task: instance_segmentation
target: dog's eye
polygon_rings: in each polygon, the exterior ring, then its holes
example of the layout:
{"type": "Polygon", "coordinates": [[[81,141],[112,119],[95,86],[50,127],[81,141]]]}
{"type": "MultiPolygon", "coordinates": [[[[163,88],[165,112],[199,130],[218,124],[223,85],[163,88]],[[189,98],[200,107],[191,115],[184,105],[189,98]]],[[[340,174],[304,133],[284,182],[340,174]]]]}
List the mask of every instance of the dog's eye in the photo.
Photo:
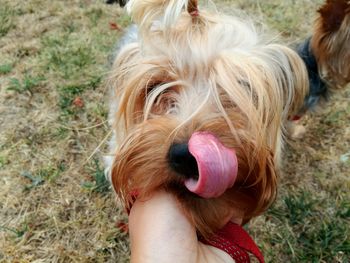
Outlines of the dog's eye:
{"type": "Polygon", "coordinates": [[[165,83],[161,81],[154,81],[156,82],[152,82],[147,85],[146,90],[146,96],[150,95],[152,92],[153,91],[157,88],[163,84],[165,83]]]}
{"type": "Polygon", "coordinates": [[[146,88],[145,95],[145,99],[152,97],[153,97],[154,104],[155,103],[159,102],[159,100],[166,96],[166,97],[171,96],[175,93],[174,92],[176,93],[177,87],[175,86],[171,86],[167,85],[172,81],[166,81],[162,80],[164,81],[154,81],[149,83],[146,88]]]}
{"type": "Polygon", "coordinates": [[[173,113],[175,106],[176,87],[169,87],[168,82],[160,81],[156,82],[153,82],[148,85],[147,85],[145,97],[146,104],[150,108],[152,113],[158,115],[170,114],[173,113]]]}

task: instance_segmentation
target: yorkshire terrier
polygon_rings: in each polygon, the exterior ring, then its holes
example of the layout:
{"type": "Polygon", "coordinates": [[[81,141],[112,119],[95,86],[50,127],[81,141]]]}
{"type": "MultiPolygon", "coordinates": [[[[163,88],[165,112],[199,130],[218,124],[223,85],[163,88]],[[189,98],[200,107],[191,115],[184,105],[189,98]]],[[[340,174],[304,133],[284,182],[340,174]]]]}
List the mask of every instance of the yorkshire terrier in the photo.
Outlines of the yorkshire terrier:
{"type": "Polygon", "coordinates": [[[297,115],[293,116],[288,124],[288,132],[290,136],[295,139],[303,137],[307,129],[302,125],[298,124],[298,120],[309,111],[315,109],[321,104],[328,100],[332,91],[345,87],[350,81],[350,0],[327,0],[325,4],[318,10],[318,16],[315,22],[312,36],[308,38],[296,48],[297,52],[304,62],[308,72],[309,82],[309,92],[304,100],[304,104],[297,115]]]}
{"type": "MultiPolygon", "coordinates": [[[[325,4],[318,10],[318,16],[315,22],[314,28],[312,36],[299,45],[297,52],[304,61],[308,71],[310,87],[310,91],[305,100],[304,106],[299,115],[303,115],[307,110],[315,107],[318,103],[323,101],[329,97],[329,93],[333,90],[345,87],[350,81],[350,0],[327,0],[325,4]]],[[[296,118],[301,117],[296,115],[296,118]]]]}
{"type": "Polygon", "coordinates": [[[146,198],[154,191],[162,188],[176,196],[187,216],[202,236],[207,237],[222,227],[221,222],[230,215],[232,210],[239,211],[244,223],[264,212],[274,200],[276,194],[277,178],[284,140],[285,122],[300,111],[308,92],[308,76],[303,60],[290,48],[271,41],[256,29],[249,20],[236,16],[230,16],[198,9],[197,0],[130,0],[126,6],[136,27],[132,27],[136,37],[127,37],[114,62],[108,82],[113,92],[110,119],[114,134],[111,141],[111,155],[108,160],[110,178],[117,194],[127,207],[131,205],[134,194],[141,198],[146,198]]]}

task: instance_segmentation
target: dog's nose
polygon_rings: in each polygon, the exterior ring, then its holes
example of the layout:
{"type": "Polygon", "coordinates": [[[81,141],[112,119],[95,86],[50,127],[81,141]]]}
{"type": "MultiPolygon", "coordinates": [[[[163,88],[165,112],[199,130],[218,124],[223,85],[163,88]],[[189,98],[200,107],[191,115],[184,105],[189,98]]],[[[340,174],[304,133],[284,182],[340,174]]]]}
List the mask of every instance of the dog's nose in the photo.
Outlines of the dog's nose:
{"type": "Polygon", "coordinates": [[[191,178],[198,179],[198,168],[196,160],[190,153],[188,148],[188,144],[172,144],[169,150],[168,156],[168,160],[171,168],[176,172],[180,174],[185,176],[187,178],[191,178]]]}

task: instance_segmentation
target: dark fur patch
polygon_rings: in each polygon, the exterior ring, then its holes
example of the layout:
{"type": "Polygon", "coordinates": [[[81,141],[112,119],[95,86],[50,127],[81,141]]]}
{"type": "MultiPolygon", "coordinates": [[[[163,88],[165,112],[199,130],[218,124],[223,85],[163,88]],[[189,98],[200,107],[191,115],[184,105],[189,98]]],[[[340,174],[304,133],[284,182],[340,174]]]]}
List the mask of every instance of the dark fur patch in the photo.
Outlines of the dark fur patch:
{"type": "Polygon", "coordinates": [[[323,27],[324,31],[329,33],[336,32],[340,27],[347,13],[350,13],[350,1],[346,0],[328,0],[326,1],[328,2],[317,11],[321,14],[323,25],[323,27]]]}
{"type": "Polygon", "coordinates": [[[307,110],[314,107],[319,101],[323,99],[327,99],[328,95],[328,91],[326,83],[322,80],[319,74],[317,62],[313,53],[310,46],[310,37],[297,47],[297,52],[300,57],[304,62],[305,66],[306,66],[309,78],[309,84],[310,88],[309,93],[305,99],[304,104],[303,111],[307,110]]]}
{"type": "Polygon", "coordinates": [[[120,6],[123,7],[125,6],[128,0],[106,0],[106,4],[110,4],[119,3],[120,6]]]}

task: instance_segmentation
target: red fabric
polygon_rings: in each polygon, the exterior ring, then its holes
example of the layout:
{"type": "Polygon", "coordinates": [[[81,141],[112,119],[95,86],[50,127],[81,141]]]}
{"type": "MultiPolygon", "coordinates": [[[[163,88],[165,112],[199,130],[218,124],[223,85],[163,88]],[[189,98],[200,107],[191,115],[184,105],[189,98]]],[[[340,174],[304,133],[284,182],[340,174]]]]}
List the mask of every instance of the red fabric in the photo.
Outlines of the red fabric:
{"type": "Polygon", "coordinates": [[[242,226],[229,222],[225,227],[221,229],[216,233],[209,239],[198,238],[204,244],[210,245],[224,251],[230,255],[234,259],[236,263],[250,263],[250,258],[249,253],[253,254],[259,261],[260,263],[264,263],[264,258],[261,252],[253,240],[249,235],[243,228],[242,226]]]}
{"type": "Polygon", "coordinates": [[[300,120],[302,116],[301,116],[296,115],[291,118],[292,121],[296,121],[300,120]]]}

